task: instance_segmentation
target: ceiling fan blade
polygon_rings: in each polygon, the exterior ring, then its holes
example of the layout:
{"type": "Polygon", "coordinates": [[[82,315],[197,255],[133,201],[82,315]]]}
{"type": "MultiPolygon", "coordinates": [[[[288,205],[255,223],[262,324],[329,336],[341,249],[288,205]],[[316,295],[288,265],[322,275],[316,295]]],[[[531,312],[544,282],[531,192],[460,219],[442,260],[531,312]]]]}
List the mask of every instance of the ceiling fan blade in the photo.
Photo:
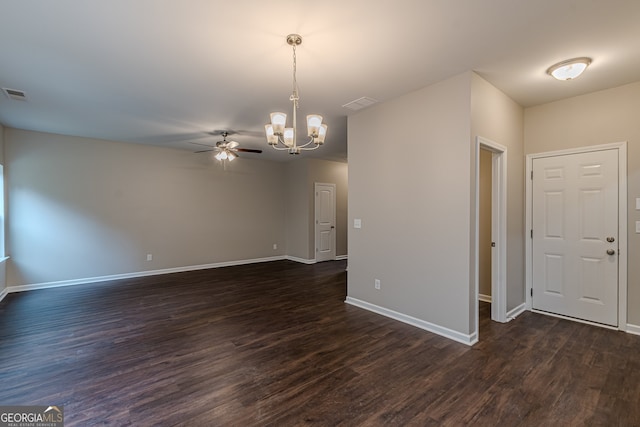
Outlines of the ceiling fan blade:
{"type": "Polygon", "coordinates": [[[236,151],[252,153],[262,153],[262,150],[258,149],[250,149],[240,148],[236,148],[236,151]]]}
{"type": "Polygon", "coordinates": [[[201,147],[215,148],[212,145],[208,144],[199,143],[190,141],[187,142],[194,145],[203,146],[201,147]]]}
{"type": "Polygon", "coordinates": [[[217,151],[214,149],[207,149],[209,150],[204,150],[193,152],[196,153],[202,153],[206,152],[217,151]]]}

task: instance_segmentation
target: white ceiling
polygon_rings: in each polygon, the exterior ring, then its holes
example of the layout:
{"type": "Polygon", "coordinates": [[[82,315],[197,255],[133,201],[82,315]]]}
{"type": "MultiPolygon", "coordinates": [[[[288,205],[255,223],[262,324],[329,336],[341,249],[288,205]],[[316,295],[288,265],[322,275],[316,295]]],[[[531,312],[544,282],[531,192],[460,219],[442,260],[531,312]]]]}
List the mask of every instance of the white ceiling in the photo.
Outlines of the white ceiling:
{"type": "Polygon", "coordinates": [[[346,159],[346,116],[352,112],[341,106],[365,95],[382,102],[471,69],[525,107],[612,87],[640,80],[640,0],[631,0],[245,0],[101,0],[48,0],[30,1],[0,0],[0,87],[26,91],[27,101],[13,101],[0,93],[0,123],[14,128],[158,145],[195,151],[201,148],[189,142],[211,144],[220,139],[206,133],[216,130],[242,131],[232,137],[246,148],[264,148],[264,154],[243,156],[288,160],[289,154],[269,151],[262,131],[271,110],[289,111],[293,54],[284,37],[290,33],[302,34],[303,44],[297,49],[301,115],[322,113],[329,127],[326,145],[316,152],[302,154],[332,159],[346,159]],[[583,55],[594,60],[584,75],[574,81],[557,82],[544,73],[548,67],[558,61],[583,55]]]}

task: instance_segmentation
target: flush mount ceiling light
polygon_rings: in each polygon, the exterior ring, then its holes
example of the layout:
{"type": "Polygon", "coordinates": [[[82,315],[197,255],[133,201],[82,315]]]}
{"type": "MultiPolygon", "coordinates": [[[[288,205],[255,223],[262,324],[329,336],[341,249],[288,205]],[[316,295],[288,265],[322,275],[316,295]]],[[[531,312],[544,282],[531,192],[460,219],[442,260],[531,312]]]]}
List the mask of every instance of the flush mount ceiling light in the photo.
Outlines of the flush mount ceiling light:
{"type": "Polygon", "coordinates": [[[582,73],[591,62],[591,59],[586,57],[581,57],[560,62],[550,67],[546,72],[558,80],[570,80],[575,78],[582,74],[582,73]]]}
{"type": "Polygon", "coordinates": [[[297,145],[297,113],[299,97],[296,75],[296,47],[302,43],[302,39],[300,35],[296,34],[289,34],[286,39],[287,43],[292,46],[293,52],[293,89],[289,100],[293,103],[292,120],[292,127],[286,128],[286,113],[278,112],[271,113],[271,123],[264,126],[268,144],[277,150],[286,150],[291,154],[300,154],[301,150],[314,150],[320,147],[324,142],[328,125],[322,123],[322,116],[314,114],[307,116],[307,135],[309,140],[301,145],[297,145]]]}

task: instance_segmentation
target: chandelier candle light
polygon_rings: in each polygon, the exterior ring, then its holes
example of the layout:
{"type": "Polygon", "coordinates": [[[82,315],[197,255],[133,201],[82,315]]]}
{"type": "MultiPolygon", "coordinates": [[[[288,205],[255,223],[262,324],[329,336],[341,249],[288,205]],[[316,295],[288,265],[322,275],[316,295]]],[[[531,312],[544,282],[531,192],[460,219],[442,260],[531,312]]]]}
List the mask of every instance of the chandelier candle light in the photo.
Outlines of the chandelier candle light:
{"type": "Polygon", "coordinates": [[[297,145],[297,111],[299,104],[299,96],[296,75],[296,47],[302,43],[302,39],[300,35],[296,34],[289,34],[286,39],[287,43],[292,46],[293,52],[293,88],[291,96],[289,98],[293,105],[292,119],[292,127],[286,128],[286,122],[287,114],[282,112],[277,112],[271,113],[271,123],[264,126],[268,144],[277,150],[286,150],[291,154],[300,154],[301,150],[314,150],[320,147],[324,142],[328,125],[322,123],[322,116],[314,114],[307,116],[307,133],[309,140],[302,145],[297,145]]]}

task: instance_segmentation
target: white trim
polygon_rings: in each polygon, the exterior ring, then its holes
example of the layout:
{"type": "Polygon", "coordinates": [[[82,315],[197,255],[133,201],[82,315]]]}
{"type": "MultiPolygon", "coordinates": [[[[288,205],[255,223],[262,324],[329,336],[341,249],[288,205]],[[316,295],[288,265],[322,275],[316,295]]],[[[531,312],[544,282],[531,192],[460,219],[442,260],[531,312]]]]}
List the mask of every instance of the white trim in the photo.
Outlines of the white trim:
{"type": "Polygon", "coordinates": [[[345,303],[379,314],[439,335],[470,346],[478,342],[477,332],[469,335],[458,332],[445,327],[441,326],[404,314],[382,307],[360,300],[351,297],[347,297],[345,303]]]}
{"type": "Polygon", "coordinates": [[[336,256],[335,259],[337,261],[342,260],[346,260],[348,259],[348,255],[338,255],[340,256],[336,256]]]}
{"type": "MultiPolygon", "coordinates": [[[[506,312],[507,291],[506,287],[507,223],[507,147],[501,145],[478,135],[475,146],[475,237],[475,272],[474,276],[475,286],[475,294],[479,295],[479,197],[480,149],[483,148],[492,152],[492,241],[496,243],[496,249],[493,253],[491,270],[492,282],[492,298],[491,317],[493,321],[505,322],[509,321],[506,312]]],[[[475,332],[479,327],[479,312],[476,304],[475,311],[475,332]]]]}
{"type": "Polygon", "coordinates": [[[150,276],[199,270],[251,264],[283,260],[288,260],[305,264],[316,264],[316,259],[308,260],[290,256],[275,256],[273,257],[261,258],[196,265],[155,270],[119,274],[84,278],[23,285],[9,286],[0,292],[0,301],[10,293],[70,286],[133,278],[145,277],[150,276]]]}
{"type": "MultiPolygon", "coordinates": [[[[526,309],[532,311],[531,291],[532,285],[532,240],[529,232],[532,228],[532,185],[531,174],[533,167],[533,160],[537,158],[583,153],[615,149],[618,150],[619,213],[618,221],[619,229],[618,286],[618,325],[616,329],[625,331],[627,327],[627,271],[628,267],[627,204],[627,141],[582,147],[577,148],[530,154],[526,155],[525,218],[525,268],[525,299],[526,309]]],[[[584,320],[582,323],[593,324],[584,320]]],[[[599,326],[603,325],[592,323],[599,326]]],[[[571,320],[577,319],[567,318],[571,320]]]]}
{"type": "Polygon", "coordinates": [[[507,317],[508,321],[510,321],[514,319],[525,311],[526,311],[526,305],[527,304],[523,303],[508,312],[507,313],[507,317]]]}
{"type": "Polygon", "coordinates": [[[314,264],[317,262],[316,259],[305,259],[288,255],[284,257],[284,259],[300,263],[307,264],[309,265],[314,264]]]}
{"type": "Polygon", "coordinates": [[[216,268],[249,264],[276,261],[286,259],[282,255],[273,257],[233,261],[206,264],[147,271],[120,274],[68,280],[24,285],[10,286],[5,290],[10,293],[61,287],[78,285],[115,280],[134,278],[174,273],[216,268]]]}
{"type": "Polygon", "coordinates": [[[618,143],[619,157],[619,220],[618,218],[619,226],[619,254],[618,258],[619,268],[619,289],[619,295],[618,310],[619,314],[618,323],[619,330],[626,330],[628,305],[627,296],[627,279],[628,259],[627,200],[627,142],[618,143]]]}
{"type": "Polygon", "coordinates": [[[631,324],[627,324],[626,327],[626,332],[632,334],[636,335],[640,335],[640,326],[631,324]]]}
{"type": "Polygon", "coordinates": [[[482,294],[478,294],[478,299],[483,302],[490,303],[492,302],[492,297],[489,295],[482,294]]]}
{"type": "MultiPolygon", "coordinates": [[[[7,287],[6,287],[1,290],[0,291],[0,302],[8,295],[9,291],[7,287]]],[[[7,256],[3,256],[5,257],[0,258],[0,264],[6,263],[6,261],[11,257],[7,256]]],[[[6,277],[2,279],[6,281],[6,277]]]]}

